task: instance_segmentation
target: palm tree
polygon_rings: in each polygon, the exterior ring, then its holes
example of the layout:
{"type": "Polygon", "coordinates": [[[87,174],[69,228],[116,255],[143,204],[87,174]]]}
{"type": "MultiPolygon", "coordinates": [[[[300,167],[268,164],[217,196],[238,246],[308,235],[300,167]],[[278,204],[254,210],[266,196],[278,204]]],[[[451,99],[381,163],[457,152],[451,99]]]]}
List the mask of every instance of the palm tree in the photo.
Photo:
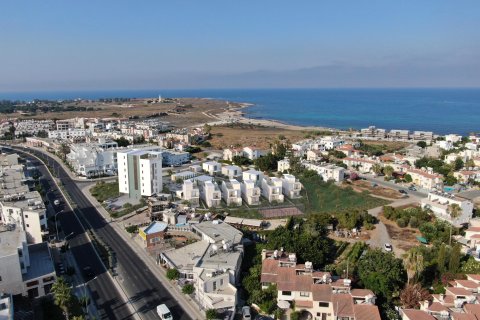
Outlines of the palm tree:
{"type": "Polygon", "coordinates": [[[422,272],[424,268],[424,258],[418,247],[411,248],[408,252],[404,261],[407,272],[408,279],[408,283],[410,283],[410,280],[419,276],[417,275],[422,272]]]}
{"type": "Polygon", "coordinates": [[[459,217],[461,213],[461,209],[459,205],[457,203],[453,203],[449,205],[447,211],[452,219],[452,221],[459,217]]]}
{"type": "Polygon", "coordinates": [[[60,307],[64,312],[65,316],[67,320],[69,319],[69,309],[72,299],[72,295],[71,290],[69,286],[63,277],[59,277],[53,285],[51,290],[54,296],[54,300],[56,305],[60,307]]]}
{"type": "Polygon", "coordinates": [[[372,171],[376,174],[378,175],[382,173],[382,166],[379,164],[377,163],[372,166],[372,171]]]}

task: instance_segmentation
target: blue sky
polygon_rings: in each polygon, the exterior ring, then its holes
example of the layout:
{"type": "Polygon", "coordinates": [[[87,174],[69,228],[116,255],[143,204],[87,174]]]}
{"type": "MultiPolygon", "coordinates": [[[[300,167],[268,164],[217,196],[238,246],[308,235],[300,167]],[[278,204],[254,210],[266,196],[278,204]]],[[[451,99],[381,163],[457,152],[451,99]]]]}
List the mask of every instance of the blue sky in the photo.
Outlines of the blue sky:
{"type": "Polygon", "coordinates": [[[480,1],[414,0],[390,1],[380,0],[284,1],[280,0],[208,1],[179,0],[173,1],[127,1],[1,0],[0,5],[0,91],[111,89],[187,88],[218,87],[248,87],[252,85],[268,87],[336,86],[406,86],[480,86],[480,1]],[[331,75],[324,68],[338,76],[337,67],[344,73],[330,82],[331,75]]]}

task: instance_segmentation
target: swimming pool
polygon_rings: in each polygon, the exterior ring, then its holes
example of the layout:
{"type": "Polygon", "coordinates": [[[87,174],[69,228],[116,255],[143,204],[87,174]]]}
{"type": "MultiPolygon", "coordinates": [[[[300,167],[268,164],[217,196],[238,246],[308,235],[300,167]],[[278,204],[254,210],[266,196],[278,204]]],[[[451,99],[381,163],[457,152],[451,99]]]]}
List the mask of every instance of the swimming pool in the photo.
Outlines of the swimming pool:
{"type": "Polygon", "coordinates": [[[446,186],[445,188],[444,186],[444,191],[447,192],[454,192],[455,190],[455,188],[454,187],[450,187],[446,186]]]}

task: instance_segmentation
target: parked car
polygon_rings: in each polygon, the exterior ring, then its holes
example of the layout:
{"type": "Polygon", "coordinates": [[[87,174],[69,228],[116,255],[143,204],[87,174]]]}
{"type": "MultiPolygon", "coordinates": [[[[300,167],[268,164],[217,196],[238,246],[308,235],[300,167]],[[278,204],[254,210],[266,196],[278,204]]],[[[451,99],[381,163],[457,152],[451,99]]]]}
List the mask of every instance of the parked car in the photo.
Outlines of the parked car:
{"type": "Polygon", "coordinates": [[[244,306],[242,309],[242,319],[245,320],[251,320],[251,311],[249,306],[244,306]]]}
{"type": "Polygon", "coordinates": [[[417,190],[414,186],[410,186],[408,189],[408,190],[413,191],[417,191],[417,190]]]}
{"type": "Polygon", "coordinates": [[[169,309],[165,304],[160,304],[162,305],[158,305],[156,309],[158,316],[163,320],[173,320],[173,317],[169,309]]]}
{"type": "Polygon", "coordinates": [[[408,194],[406,190],[402,189],[398,191],[401,192],[399,193],[406,195],[408,194]]]}
{"type": "Polygon", "coordinates": [[[393,248],[391,244],[387,243],[385,243],[384,246],[385,251],[390,252],[394,251],[393,250],[393,248]]]}
{"type": "Polygon", "coordinates": [[[60,200],[59,199],[55,199],[54,201],[54,205],[56,205],[56,206],[60,205],[60,200]]]}

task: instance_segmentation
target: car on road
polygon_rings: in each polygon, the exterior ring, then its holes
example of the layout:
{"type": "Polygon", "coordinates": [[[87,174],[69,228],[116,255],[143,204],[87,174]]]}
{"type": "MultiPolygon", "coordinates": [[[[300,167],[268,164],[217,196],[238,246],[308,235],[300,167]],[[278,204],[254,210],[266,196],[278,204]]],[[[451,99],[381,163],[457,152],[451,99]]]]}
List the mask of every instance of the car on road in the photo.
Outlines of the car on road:
{"type": "Polygon", "coordinates": [[[402,189],[401,189],[398,191],[402,194],[407,195],[408,194],[406,190],[402,189]]]}
{"type": "Polygon", "coordinates": [[[391,244],[389,243],[385,243],[384,246],[384,250],[387,252],[392,252],[393,250],[393,248],[391,244]]]}
{"type": "Polygon", "coordinates": [[[251,311],[249,306],[244,306],[242,309],[242,319],[245,320],[251,320],[251,311]]]}
{"type": "Polygon", "coordinates": [[[59,199],[55,199],[54,201],[54,205],[56,205],[56,206],[60,205],[60,200],[59,199]]]}
{"type": "Polygon", "coordinates": [[[156,309],[158,316],[163,320],[173,320],[173,317],[169,309],[165,304],[160,304],[162,305],[158,305],[156,309]]]}
{"type": "Polygon", "coordinates": [[[417,191],[417,190],[414,186],[410,186],[408,189],[408,190],[413,191],[417,191]]]}
{"type": "Polygon", "coordinates": [[[87,266],[82,269],[83,273],[83,275],[86,281],[88,281],[94,278],[95,276],[95,275],[91,267],[89,266],[87,266]]]}

